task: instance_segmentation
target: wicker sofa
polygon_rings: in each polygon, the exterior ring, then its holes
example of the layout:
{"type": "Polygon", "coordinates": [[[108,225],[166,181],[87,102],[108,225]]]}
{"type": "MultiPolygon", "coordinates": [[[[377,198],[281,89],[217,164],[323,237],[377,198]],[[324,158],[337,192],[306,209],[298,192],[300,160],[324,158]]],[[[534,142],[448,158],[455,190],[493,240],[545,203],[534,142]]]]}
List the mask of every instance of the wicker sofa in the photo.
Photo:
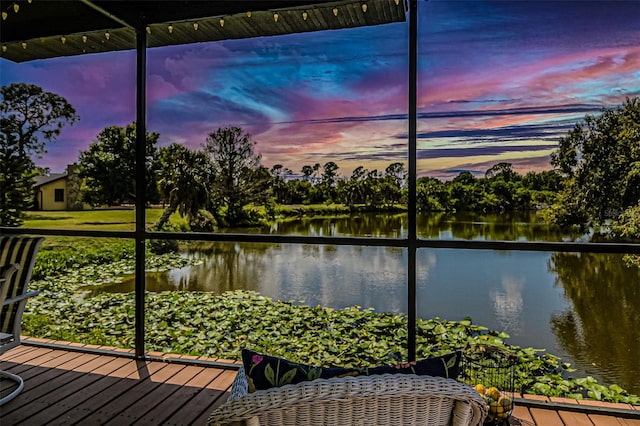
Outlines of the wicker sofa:
{"type": "Polygon", "coordinates": [[[483,400],[473,388],[451,379],[407,374],[385,374],[379,375],[320,379],[249,393],[245,374],[241,367],[233,384],[230,398],[210,415],[208,425],[245,425],[249,426],[294,425],[389,425],[426,425],[430,426],[447,425],[477,425],[482,423],[487,414],[487,409],[483,400]]]}

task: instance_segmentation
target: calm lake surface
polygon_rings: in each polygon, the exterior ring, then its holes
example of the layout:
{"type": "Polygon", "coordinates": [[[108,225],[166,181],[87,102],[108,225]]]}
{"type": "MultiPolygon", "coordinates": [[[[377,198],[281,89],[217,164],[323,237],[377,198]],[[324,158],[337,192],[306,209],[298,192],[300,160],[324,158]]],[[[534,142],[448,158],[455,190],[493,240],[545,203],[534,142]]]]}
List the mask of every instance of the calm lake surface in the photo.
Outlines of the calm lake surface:
{"type": "MultiPolygon", "coordinates": [[[[439,317],[456,321],[470,316],[474,322],[510,334],[509,343],[543,349],[571,363],[577,369],[576,376],[592,375],[605,384],[617,383],[631,392],[640,394],[640,269],[625,266],[621,255],[521,252],[480,250],[419,249],[418,254],[418,313],[422,318],[439,317]]],[[[147,273],[148,291],[183,290],[200,290],[218,293],[239,289],[254,290],[271,298],[336,308],[357,305],[381,311],[407,312],[407,250],[398,248],[379,247],[283,244],[198,243],[187,248],[183,255],[201,259],[203,264],[162,273],[147,273]]],[[[488,215],[484,216],[431,214],[418,216],[418,235],[423,238],[508,240],[517,241],[577,241],[581,236],[563,233],[542,223],[535,213],[504,216],[488,215]]],[[[365,214],[356,216],[325,219],[304,219],[264,228],[233,230],[239,232],[273,233],[289,235],[401,237],[407,235],[407,215],[365,214]]],[[[133,290],[133,278],[103,290],[116,292],[133,290]]]]}

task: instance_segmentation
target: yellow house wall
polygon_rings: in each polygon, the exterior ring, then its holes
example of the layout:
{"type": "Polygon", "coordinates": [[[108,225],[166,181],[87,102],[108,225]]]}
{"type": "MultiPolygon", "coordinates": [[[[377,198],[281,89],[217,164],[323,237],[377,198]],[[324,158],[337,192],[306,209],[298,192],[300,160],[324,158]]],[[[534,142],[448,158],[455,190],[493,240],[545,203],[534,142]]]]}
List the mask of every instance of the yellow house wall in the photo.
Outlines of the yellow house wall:
{"type": "Polygon", "coordinates": [[[40,210],[67,210],[67,199],[68,195],[66,179],[59,179],[59,180],[42,185],[40,188],[37,196],[40,210]],[[60,202],[55,202],[55,189],[64,189],[64,201],[60,202]]]}

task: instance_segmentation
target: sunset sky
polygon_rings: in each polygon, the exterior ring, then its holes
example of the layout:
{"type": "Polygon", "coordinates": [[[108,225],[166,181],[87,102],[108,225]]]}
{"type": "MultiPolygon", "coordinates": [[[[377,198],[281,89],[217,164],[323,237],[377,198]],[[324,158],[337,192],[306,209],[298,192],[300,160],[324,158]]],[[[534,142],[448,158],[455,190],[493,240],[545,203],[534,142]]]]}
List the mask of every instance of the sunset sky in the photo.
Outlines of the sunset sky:
{"type": "MultiPolygon", "coordinates": [[[[640,1],[432,1],[419,3],[418,173],[447,179],[466,169],[480,174],[497,162],[510,161],[519,172],[549,169],[549,155],[561,136],[586,114],[597,114],[602,108],[620,105],[626,97],[640,96],[640,1]]],[[[394,161],[406,161],[408,94],[408,26],[406,22],[369,27],[150,49],[148,53],[148,129],[160,133],[160,146],[176,141],[197,149],[208,134],[225,125],[238,125],[251,134],[267,168],[278,162],[298,173],[303,165],[334,161],[347,178],[356,166],[382,170],[394,161]]],[[[29,82],[64,96],[77,110],[81,121],[66,129],[38,163],[58,173],[75,160],[105,126],[130,124],[135,119],[135,52],[113,52],[16,64],[0,58],[0,82],[29,82]]]]}

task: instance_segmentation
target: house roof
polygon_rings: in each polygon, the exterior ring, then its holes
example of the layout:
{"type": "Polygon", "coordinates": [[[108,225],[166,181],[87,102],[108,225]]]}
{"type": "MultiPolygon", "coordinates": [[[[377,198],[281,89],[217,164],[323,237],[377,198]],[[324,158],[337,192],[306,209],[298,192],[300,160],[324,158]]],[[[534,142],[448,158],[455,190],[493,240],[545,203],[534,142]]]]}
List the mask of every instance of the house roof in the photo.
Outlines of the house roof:
{"type": "Polygon", "coordinates": [[[101,52],[136,49],[136,31],[147,31],[147,47],[153,47],[211,41],[266,36],[373,25],[405,21],[406,0],[341,0],[337,1],[301,0],[206,1],[198,0],[164,1],[31,0],[0,0],[0,6],[3,16],[0,32],[2,44],[0,56],[15,62],[101,52]]]}
{"type": "Polygon", "coordinates": [[[67,173],[51,173],[50,175],[46,176],[36,176],[34,179],[35,183],[34,184],[35,187],[39,187],[52,182],[63,179],[67,177],[67,173]]]}

